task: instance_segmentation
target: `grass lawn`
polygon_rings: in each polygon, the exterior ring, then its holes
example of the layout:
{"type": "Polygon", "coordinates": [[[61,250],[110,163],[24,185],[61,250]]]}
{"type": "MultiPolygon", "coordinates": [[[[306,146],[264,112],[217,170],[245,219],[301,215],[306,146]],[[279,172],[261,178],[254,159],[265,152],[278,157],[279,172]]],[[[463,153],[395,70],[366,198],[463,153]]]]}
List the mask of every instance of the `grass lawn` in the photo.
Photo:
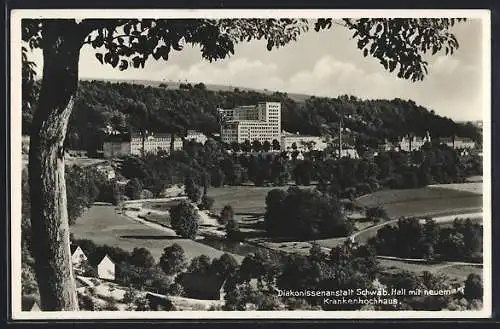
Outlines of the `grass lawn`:
{"type": "Polygon", "coordinates": [[[215,202],[211,211],[219,214],[225,205],[231,205],[235,212],[235,217],[240,220],[258,219],[263,217],[266,209],[265,200],[268,192],[273,189],[278,188],[288,189],[288,186],[280,187],[266,187],[232,186],[225,187],[208,189],[208,195],[214,198],[215,202]]]}
{"type": "MultiPolygon", "coordinates": [[[[221,256],[224,252],[192,240],[177,237],[160,230],[135,221],[125,216],[117,214],[113,206],[103,205],[95,205],[90,209],[69,228],[77,239],[89,239],[93,241],[97,244],[104,244],[119,247],[125,250],[132,251],[134,247],[143,247],[149,249],[154,257],[159,260],[164,248],[177,242],[184,250],[188,259],[202,255],[206,255],[212,258],[221,256]]],[[[239,261],[243,260],[241,256],[233,255],[239,261]]]]}
{"type": "Polygon", "coordinates": [[[459,212],[466,209],[478,209],[482,207],[482,195],[466,191],[435,187],[423,187],[425,188],[394,190],[384,190],[360,197],[357,201],[364,206],[381,206],[385,208],[390,217],[413,216],[417,216],[435,214],[459,212]]]}
{"type": "Polygon", "coordinates": [[[179,199],[174,199],[176,200],[166,201],[157,201],[159,202],[153,201],[146,201],[142,203],[142,208],[146,208],[161,211],[167,211],[171,208],[179,204],[185,200],[179,199]]]}
{"type": "Polygon", "coordinates": [[[151,214],[140,215],[145,219],[149,221],[163,225],[170,226],[170,221],[167,215],[160,214],[156,213],[149,213],[151,214]]]}
{"type": "Polygon", "coordinates": [[[482,179],[481,177],[481,181],[474,181],[465,183],[447,184],[430,185],[429,187],[434,188],[442,188],[468,192],[475,193],[481,195],[482,195],[483,191],[483,186],[482,179]]]}
{"type": "Polygon", "coordinates": [[[385,270],[383,271],[387,273],[404,271],[404,270],[420,274],[426,271],[436,274],[440,273],[445,274],[453,280],[464,281],[470,273],[474,273],[483,276],[483,267],[464,265],[452,265],[444,263],[442,264],[420,264],[414,263],[395,260],[379,259],[380,264],[385,270]]]}
{"type": "MultiPolygon", "coordinates": [[[[454,227],[453,226],[453,222],[440,222],[442,223],[437,223],[438,226],[443,229],[444,228],[454,227]]],[[[483,222],[483,218],[471,217],[470,219],[473,224],[481,224],[481,226],[483,222]]]]}

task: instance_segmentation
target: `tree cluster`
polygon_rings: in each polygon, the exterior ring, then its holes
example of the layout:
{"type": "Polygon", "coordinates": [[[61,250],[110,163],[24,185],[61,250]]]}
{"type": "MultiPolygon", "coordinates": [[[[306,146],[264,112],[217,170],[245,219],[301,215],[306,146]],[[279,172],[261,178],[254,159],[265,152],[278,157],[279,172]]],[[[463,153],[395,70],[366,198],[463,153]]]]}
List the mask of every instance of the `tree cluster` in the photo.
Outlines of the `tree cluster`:
{"type": "Polygon", "coordinates": [[[447,227],[443,227],[439,225],[432,219],[428,219],[422,224],[418,218],[401,218],[396,225],[388,225],[383,227],[377,232],[377,236],[370,241],[375,247],[378,254],[383,255],[394,256],[406,258],[413,258],[455,260],[481,262],[482,258],[483,232],[482,225],[473,222],[469,219],[455,219],[452,225],[447,227]]]}
{"type": "Polygon", "coordinates": [[[351,233],[352,229],[351,223],[342,215],[339,200],[333,196],[309,189],[302,189],[295,187],[291,187],[287,190],[275,189],[269,192],[266,198],[265,226],[268,233],[275,236],[284,236],[293,237],[301,239],[313,239],[325,237],[334,237],[345,236],[351,233]]]}
{"type": "Polygon", "coordinates": [[[199,220],[199,216],[198,211],[193,205],[188,202],[183,200],[178,204],[174,206],[170,209],[170,223],[174,231],[180,236],[186,238],[194,239],[198,230],[199,220]]]}

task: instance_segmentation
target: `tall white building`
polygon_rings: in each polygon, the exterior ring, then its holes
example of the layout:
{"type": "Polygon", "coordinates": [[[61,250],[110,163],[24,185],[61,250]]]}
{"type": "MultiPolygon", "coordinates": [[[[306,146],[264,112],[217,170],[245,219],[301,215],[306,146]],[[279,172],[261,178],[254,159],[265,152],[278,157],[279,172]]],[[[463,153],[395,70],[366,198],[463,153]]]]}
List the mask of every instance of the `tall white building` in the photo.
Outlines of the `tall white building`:
{"type": "Polygon", "coordinates": [[[272,142],[275,139],[280,141],[281,123],[281,103],[277,102],[261,102],[256,105],[246,106],[241,106],[231,109],[218,109],[221,121],[221,138],[223,142],[228,143],[236,142],[241,144],[246,140],[252,142],[257,139],[262,143],[266,141],[272,142]]]}

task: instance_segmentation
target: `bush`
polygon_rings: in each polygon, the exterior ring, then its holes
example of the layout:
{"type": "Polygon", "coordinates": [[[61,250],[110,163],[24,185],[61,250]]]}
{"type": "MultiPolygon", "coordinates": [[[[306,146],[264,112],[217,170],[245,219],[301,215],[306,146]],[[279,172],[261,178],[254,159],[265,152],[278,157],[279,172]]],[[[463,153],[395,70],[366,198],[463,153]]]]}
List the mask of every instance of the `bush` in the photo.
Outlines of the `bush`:
{"type": "Polygon", "coordinates": [[[92,296],[85,294],[78,293],[78,298],[79,308],[80,310],[89,311],[97,311],[97,307],[92,296]]]}
{"type": "Polygon", "coordinates": [[[149,199],[154,198],[154,194],[150,190],[144,189],[143,189],[140,196],[141,199],[149,199]]]}
{"type": "Polygon", "coordinates": [[[377,206],[373,206],[375,207],[369,207],[365,210],[365,214],[367,218],[374,221],[377,219],[387,219],[388,217],[388,215],[386,211],[383,207],[377,206]]]}
{"type": "Polygon", "coordinates": [[[476,274],[473,273],[469,274],[465,282],[464,292],[464,296],[469,302],[475,300],[482,300],[483,296],[483,283],[481,277],[476,274]]]}
{"type": "Polygon", "coordinates": [[[220,216],[219,223],[223,225],[227,225],[230,222],[234,221],[234,211],[232,207],[233,206],[227,205],[222,209],[220,216]]]}
{"type": "Polygon", "coordinates": [[[210,197],[211,196],[204,195],[201,200],[199,207],[200,210],[211,210],[213,206],[214,202],[214,198],[210,197]]]}
{"type": "Polygon", "coordinates": [[[175,232],[182,237],[189,238],[193,239],[196,235],[198,229],[198,225],[199,215],[196,209],[189,203],[183,200],[182,202],[175,206],[171,208],[170,213],[171,221],[171,225],[175,232]]]}
{"type": "Polygon", "coordinates": [[[142,183],[138,178],[133,178],[135,179],[132,179],[126,184],[125,189],[125,194],[128,198],[133,200],[140,199],[141,197],[141,193],[143,188],[143,184],[142,183]]]}
{"type": "Polygon", "coordinates": [[[201,191],[199,187],[192,178],[188,176],[185,180],[185,192],[188,197],[192,202],[197,203],[199,200],[201,196],[201,191]]]}
{"type": "Polygon", "coordinates": [[[137,248],[137,247],[133,249],[130,259],[130,264],[137,267],[141,268],[145,268],[145,269],[153,267],[155,264],[155,260],[151,253],[148,249],[144,248],[137,248]]]}
{"type": "Polygon", "coordinates": [[[239,225],[237,221],[234,219],[230,219],[226,224],[226,228],[225,226],[226,232],[226,237],[231,240],[239,241],[242,240],[239,229],[239,225]]]}

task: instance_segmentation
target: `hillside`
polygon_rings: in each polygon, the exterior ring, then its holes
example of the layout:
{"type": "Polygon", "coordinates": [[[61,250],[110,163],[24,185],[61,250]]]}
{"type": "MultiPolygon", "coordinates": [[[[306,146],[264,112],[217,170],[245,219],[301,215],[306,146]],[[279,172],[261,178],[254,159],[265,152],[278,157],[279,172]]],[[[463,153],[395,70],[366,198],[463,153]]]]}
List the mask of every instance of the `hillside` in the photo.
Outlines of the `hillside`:
{"type": "MultiPolygon", "coordinates": [[[[158,88],[160,87],[167,90],[176,90],[180,89],[180,85],[187,82],[164,81],[142,80],[133,80],[111,79],[99,79],[81,78],[80,81],[98,81],[114,83],[126,83],[131,84],[142,85],[146,87],[153,87],[158,88]],[[163,84],[167,86],[159,86],[163,84]]],[[[218,92],[220,91],[231,92],[235,90],[256,92],[265,95],[272,95],[277,91],[273,91],[265,89],[259,89],[237,86],[228,85],[210,84],[205,84],[207,90],[218,92]]],[[[296,93],[287,93],[288,97],[292,100],[298,103],[306,102],[304,101],[313,95],[300,94],[296,93]]]]}
{"type": "MultiPolygon", "coordinates": [[[[142,81],[113,81],[81,80],[67,133],[67,147],[74,149],[86,149],[90,151],[101,150],[106,128],[124,132],[139,132],[145,130],[160,132],[172,132],[183,136],[188,129],[195,129],[210,135],[220,131],[217,108],[230,108],[241,105],[248,105],[263,101],[274,101],[282,103],[282,129],[291,132],[312,135],[337,135],[341,116],[345,127],[344,142],[356,147],[375,148],[386,140],[395,141],[406,135],[424,136],[428,131],[433,138],[456,135],[481,140],[478,130],[473,124],[459,124],[448,118],[442,117],[410,100],[395,99],[391,100],[363,100],[347,95],[334,98],[318,97],[303,95],[290,95],[285,93],[266,91],[259,91],[246,88],[238,89],[226,86],[166,82],[166,89],[162,82],[142,81]]],[[[32,113],[23,112],[23,133],[29,133],[32,113]]]]}

